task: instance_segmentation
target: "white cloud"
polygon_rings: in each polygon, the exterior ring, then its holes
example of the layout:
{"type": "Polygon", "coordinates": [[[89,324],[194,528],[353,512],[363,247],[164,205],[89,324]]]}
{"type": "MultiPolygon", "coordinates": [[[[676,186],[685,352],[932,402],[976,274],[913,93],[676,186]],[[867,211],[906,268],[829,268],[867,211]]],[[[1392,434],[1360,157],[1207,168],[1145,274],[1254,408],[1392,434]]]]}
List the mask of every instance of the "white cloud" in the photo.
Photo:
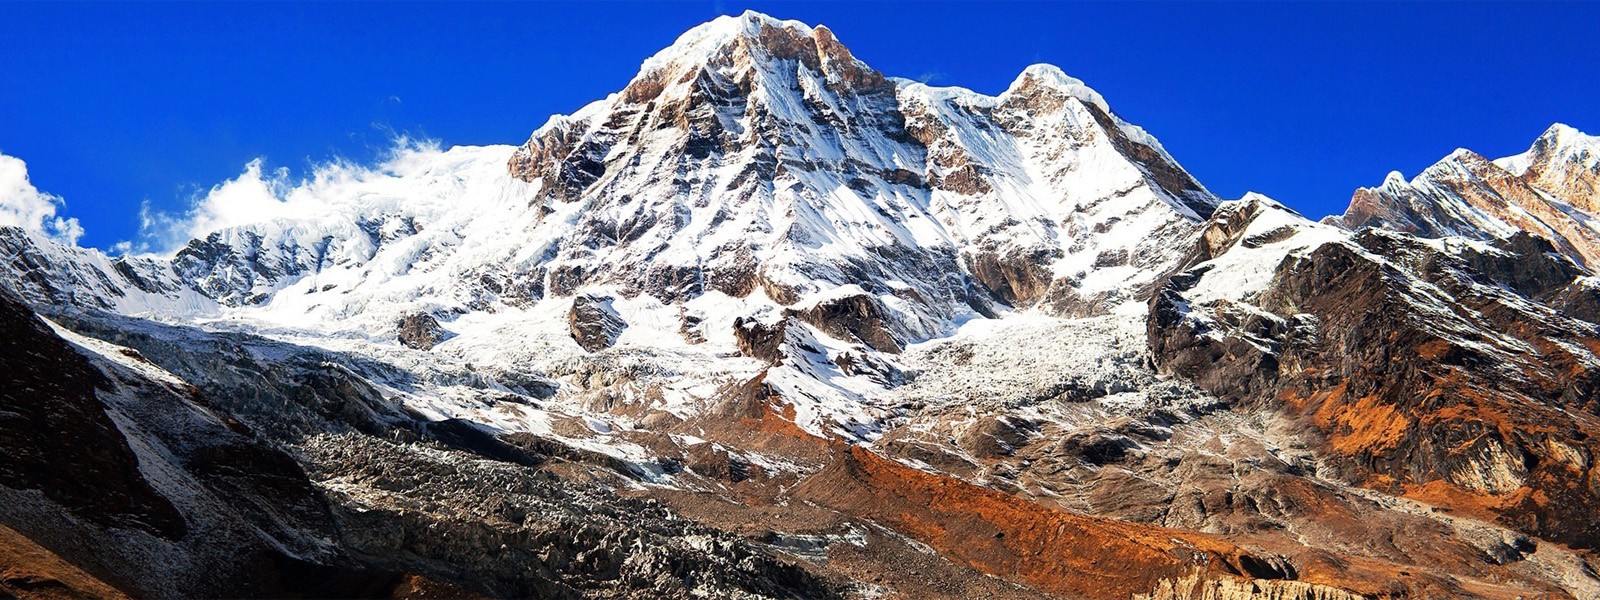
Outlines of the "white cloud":
{"type": "Polygon", "coordinates": [[[17,226],[44,233],[64,243],[75,244],[83,234],[83,229],[76,218],[65,218],[57,215],[57,209],[64,204],[60,197],[40,191],[30,182],[25,161],[15,157],[0,154],[0,225],[17,226]]]}
{"type": "Polygon", "coordinates": [[[282,168],[263,173],[263,160],[258,158],[247,164],[244,171],[237,177],[212,187],[190,214],[190,218],[185,225],[191,238],[209,232],[240,225],[270,221],[289,214],[289,202],[283,197],[290,186],[288,170],[282,168]]]}
{"type": "Polygon", "coordinates": [[[358,165],[345,160],[336,160],[314,166],[309,177],[296,180],[286,168],[266,169],[261,158],[250,161],[239,175],[194,196],[188,209],[177,213],[154,210],[147,201],[141,208],[141,250],[172,251],[193,239],[203,238],[213,232],[236,227],[265,223],[285,218],[306,219],[338,213],[357,199],[356,188],[349,184],[410,169],[420,161],[440,152],[437,143],[400,137],[384,159],[376,166],[358,165]]]}

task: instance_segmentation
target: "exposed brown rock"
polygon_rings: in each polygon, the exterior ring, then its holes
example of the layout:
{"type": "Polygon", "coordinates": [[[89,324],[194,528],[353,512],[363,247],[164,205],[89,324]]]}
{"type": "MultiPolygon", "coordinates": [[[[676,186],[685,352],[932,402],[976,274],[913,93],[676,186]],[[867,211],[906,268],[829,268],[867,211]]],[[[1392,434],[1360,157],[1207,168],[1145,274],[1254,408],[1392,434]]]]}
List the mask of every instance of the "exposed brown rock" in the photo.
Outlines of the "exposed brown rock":
{"type": "Polygon", "coordinates": [[[431,314],[423,313],[413,313],[402,317],[397,324],[398,332],[398,339],[402,345],[419,350],[429,350],[445,338],[447,334],[431,314]]]}
{"type": "Polygon", "coordinates": [[[465,589],[458,586],[421,576],[408,574],[401,577],[399,582],[385,594],[385,597],[397,600],[488,600],[491,596],[465,589]]]}
{"type": "Polygon", "coordinates": [[[787,318],[769,324],[745,317],[737,317],[734,322],[734,333],[737,344],[742,354],[773,364],[781,362],[784,357],[781,346],[787,339],[787,331],[790,322],[787,318]]]}
{"type": "Polygon", "coordinates": [[[1009,256],[988,252],[966,256],[967,268],[974,277],[998,299],[1014,306],[1025,306],[1042,296],[1051,284],[1050,274],[1044,266],[1051,254],[1042,250],[1026,256],[1009,256]]]}
{"type": "Polygon", "coordinates": [[[829,467],[801,482],[793,492],[799,498],[883,523],[961,562],[988,573],[1022,582],[1046,592],[1072,597],[1115,598],[1156,590],[1164,579],[1180,578],[1198,569],[1207,577],[1230,576],[1282,578],[1282,571],[1227,544],[1185,533],[1085,517],[1043,507],[1013,496],[907,467],[858,447],[841,448],[829,467]]]}
{"type": "Polygon", "coordinates": [[[568,321],[571,334],[574,340],[588,352],[597,352],[613,345],[618,337],[627,325],[611,306],[612,298],[584,294],[573,299],[568,315],[568,321]]]}
{"type": "Polygon", "coordinates": [[[1324,451],[1348,478],[1391,494],[1430,488],[1428,498],[1548,539],[1587,548],[1600,544],[1600,489],[1572,483],[1591,478],[1582,456],[1590,456],[1600,427],[1590,415],[1597,409],[1591,391],[1600,377],[1594,368],[1594,327],[1550,313],[1522,309],[1526,300],[1502,300],[1494,289],[1515,289],[1536,297],[1570,286],[1581,271],[1548,264],[1551,255],[1530,245],[1533,252],[1450,258],[1402,236],[1371,231],[1356,238],[1371,253],[1404,258],[1400,267],[1377,262],[1342,244],[1327,244],[1302,257],[1286,257],[1256,308],[1219,305],[1207,309],[1215,322],[1202,331],[1181,317],[1184,275],[1176,276],[1151,304],[1150,344],[1158,365],[1232,401],[1284,409],[1320,432],[1324,451]],[[1406,278],[1420,277],[1449,293],[1452,300],[1420,295],[1406,278]]]}
{"type": "Polygon", "coordinates": [[[10,598],[52,600],[83,599],[102,599],[109,600],[127,598],[126,595],[8,527],[0,524],[0,596],[10,598]]]}
{"type": "Polygon", "coordinates": [[[1264,208],[1259,200],[1251,199],[1224,204],[1205,222],[1198,237],[1198,242],[1186,266],[1191,266],[1222,255],[1241,241],[1243,233],[1255,218],[1260,215],[1264,208]]]}
{"type": "Polygon", "coordinates": [[[555,199],[569,202],[575,200],[605,172],[605,166],[600,160],[607,148],[600,140],[583,136],[585,132],[567,124],[563,124],[529,140],[510,160],[508,168],[513,176],[526,181],[542,180],[546,191],[555,199]]]}
{"type": "Polygon", "coordinates": [[[1206,578],[1197,573],[1175,579],[1162,580],[1154,592],[1133,596],[1139,600],[1363,600],[1365,596],[1337,588],[1296,581],[1248,580],[1233,578],[1206,578]]]}
{"type": "Polygon", "coordinates": [[[1033,424],[1005,417],[981,417],[967,427],[964,432],[955,440],[960,447],[972,455],[982,458],[989,458],[1011,454],[1018,448],[1026,445],[1031,435],[1037,430],[1033,424]]]}
{"type": "Polygon", "coordinates": [[[903,344],[891,330],[892,320],[878,298],[865,294],[855,294],[821,301],[812,306],[798,310],[790,309],[785,312],[836,338],[858,341],[880,352],[899,353],[903,344]]]}

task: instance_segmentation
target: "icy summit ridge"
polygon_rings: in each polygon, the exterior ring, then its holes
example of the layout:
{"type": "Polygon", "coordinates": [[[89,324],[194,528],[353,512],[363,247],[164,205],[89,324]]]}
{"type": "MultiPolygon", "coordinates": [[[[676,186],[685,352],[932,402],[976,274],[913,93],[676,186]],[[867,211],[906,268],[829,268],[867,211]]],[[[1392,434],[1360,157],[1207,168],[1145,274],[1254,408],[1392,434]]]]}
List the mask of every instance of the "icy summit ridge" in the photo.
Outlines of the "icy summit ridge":
{"type": "Polygon", "coordinates": [[[546,291],[559,295],[606,279],[621,284],[625,294],[647,293],[672,302],[714,291],[741,298],[756,292],[789,307],[818,294],[865,279],[862,289],[910,326],[907,339],[922,339],[965,311],[1028,306],[1046,297],[1073,310],[1108,310],[1125,282],[1137,288],[1173,256],[1147,240],[1176,236],[1212,212],[1218,201],[1148,135],[1118,118],[1096,92],[1052,66],[1029,66],[1009,89],[994,97],[885,77],[857,59],[826,30],[748,13],[700,26],[651,59],[625,89],[535,132],[510,160],[512,176],[533,183],[542,212],[570,215],[570,234],[548,253],[546,291]]]}
{"type": "Polygon", "coordinates": [[[1584,165],[1593,170],[1600,164],[1600,136],[1589,135],[1571,126],[1559,122],[1552,125],[1538,137],[1532,146],[1525,152],[1495,160],[1497,165],[1518,176],[1523,176],[1538,163],[1565,162],[1584,165]]]}
{"type": "MultiPolygon", "coordinates": [[[[1026,66],[1006,89],[994,97],[960,87],[935,87],[899,77],[887,77],[853,55],[825,25],[812,26],[799,21],[783,20],[751,10],[737,16],[724,15],[689,30],[668,47],[648,58],[623,90],[589,104],[570,115],[554,115],[532,135],[532,140],[561,135],[580,122],[606,112],[620,102],[667,99],[705,93],[706,88],[746,87],[767,88],[765,95],[776,109],[781,104],[834,101],[824,100],[826,90],[846,97],[857,93],[869,95],[872,89],[884,86],[898,88],[902,94],[924,96],[931,101],[955,100],[964,104],[989,107],[1043,93],[1063,95],[1105,116],[1121,136],[1153,150],[1161,162],[1177,163],[1154,136],[1119,116],[1100,93],[1053,65],[1041,63],[1026,66]]],[[[1193,218],[1202,217],[1207,210],[1181,210],[1193,218]]],[[[741,128],[737,122],[722,120],[721,127],[741,128]]],[[[1207,196],[1211,195],[1197,180],[1191,184],[1207,196]]]]}
{"type": "Polygon", "coordinates": [[[677,63],[703,63],[713,58],[715,54],[727,51],[730,46],[743,41],[759,39],[765,28],[773,28],[785,31],[793,36],[814,38],[821,32],[828,31],[823,25],[814,28],[807,24],[796,20],[782,20],[750,9],[738,16],[724,15],[690,29],[681,35],[669,46],[644,61],[639,70],[640,77],[677,63]]]}
{"type": "Polygon", "coordinates": [[[1155,137],[1149,134],[1141,127],[1127,122],[1118,115],[1100,93],[1089,86],[1083,81],[1067,74],[1056,65],[1045,63],[1036,63],[1026,67],[1001,96],[1028,92],[1027,88],[1030,83],[1037,83],[1065,93],[1081,102],[1093,106],[1111,117],[1120,129],[1142,143],[1159,151],[1169,160],[1173,160],[1155,137]]]}
{"type": "MultiPolygon", "coordinates": [[[[739,44],[750,44],[770,50],[770,45],[761,41],[769,29],[780,30],[791,36],[811,38],[826,44],[838,44],[837,39],[825,25],[812,26],[800,21],[779,19],[752,9],[736,16],[724,15],[688,30],[671,45],[643,62],[636,77],[643,77],[674,64],[700,65],[708,62],[739,44]]],[[[1057,66],[1045,62],[1026,66],[1002,94],[1016,93],[1026,82],[1036,81],[1057,89],[1108,112],[1111,108],[1103,96],[1079,79],[1070,76],[1057,66]]],[[[989,97],[961,87],[948,87],[978,96],[989,97]]],[[[906,79],[893,78],[898,82],[916,83],[906,79]]]]}

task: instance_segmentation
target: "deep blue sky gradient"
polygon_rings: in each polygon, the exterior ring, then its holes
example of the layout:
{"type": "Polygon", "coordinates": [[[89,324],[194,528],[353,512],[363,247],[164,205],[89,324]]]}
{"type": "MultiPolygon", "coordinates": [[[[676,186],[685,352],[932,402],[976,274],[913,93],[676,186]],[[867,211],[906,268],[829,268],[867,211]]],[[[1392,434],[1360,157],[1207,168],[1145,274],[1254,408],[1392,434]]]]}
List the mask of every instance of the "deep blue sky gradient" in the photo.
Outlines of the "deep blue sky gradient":
{"type": "Polygon", "coordinates": [[[0,151],[26,160],[38,188],[66,197],[65,215],[81,218],[89,246],[137,238],[140,202],[164,211],[182,211],[195,193],[238,174],[253,157],[303,173],[310,165],[337,157],[371,161],[397,132],[458,144],[520,143],[553,113],[568,113],[623,86],[647,57],[699,22],[748,8],[829,27],[864,61],[888,74],[997,94],[1030,62],[1052,62],[1100,91],[1121,116],[1150,130],[1201,181],[1224,198],[1262,191],[1314,217],[1342,210],[1355,186],[1378,184],[1390,169],[1410,176],[1460,146],[1495,157],[1520,152],[1553,121],[1600,134],[1600,4],[1182,3],[1055,4],[835,3],[293,4],[161,4],[0,3],[0,151]]]}

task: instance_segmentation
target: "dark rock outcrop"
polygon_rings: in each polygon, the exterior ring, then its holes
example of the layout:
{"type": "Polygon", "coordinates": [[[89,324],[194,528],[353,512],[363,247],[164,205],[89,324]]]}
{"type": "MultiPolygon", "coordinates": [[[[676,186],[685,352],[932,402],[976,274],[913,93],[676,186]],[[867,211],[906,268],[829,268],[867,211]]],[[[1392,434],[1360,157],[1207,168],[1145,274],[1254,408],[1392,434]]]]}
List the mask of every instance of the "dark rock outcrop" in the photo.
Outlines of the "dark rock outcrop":
{"type": "MultiPolygon", "coordinates": [[[[256,436],[250,428],[223,413],[198,390],[149,379],[139,372],[89,355],[61,338],[8,293],[0,292],[0,393],[0,445],[8,458],[0,469],[0,524],[38,545],[29,551],[72,566],[54,571],[73,578],[57,581],[75,594],[106,595],[95,580],[134,597],[386,597],[398,593],[405,577],[399,572],[366,565],[327,543],[340,537],[324,499],[294,459],[256,436]],[[72,574],[79,568],[95,581],[72,574]]],[[[48,593],[51,582],[15,580],[0,584],[0,589],[24,584],[26,596],[48,593]]],[[[142,354],[127,349],[126,357],[145,362],[142,354]]]]}
{"type": "Polygon", "coordinates": [[[855,294],[821,301],[807,308],[785,310],[786,314],[793,316],[834,337],[848,341],[855,340],[879,352],[899,353],[903,344],[891,330],[892,321],[883,305],[877,298],[864,294],[855,294]]]}
{"type": "Polygon", "coordinates": [[[0,289],[0,453],[7,458],[0,462],[0,484],[14,489],[39,490],[48,499],[87,521],[105,526],[138,530],[170,540],[181,539],[189,528],[173,504],[154,489],[139,470],[139,460],[97,396],[97,389],[108,388],[112,383],[9,292],[0,289]]]}
{"type": "Polygon", "coordinates": [[[1012,306],[1025,306],[1044,295],[1051,282],[1050,274],[1045,266],[1055,253],[1044,251],[1036,251],[1032,255],[1010,256],[997,252],[982,252],[969,255],[965,265],[974,278],[996,298],[1012,306]]]}
{"type": "Polygon", "coordinates": [[[733,536],[670,515],[656,502],[622,498],[596,486],[575,485],[522,464],[479,459],[456,453],[436,455],[366,437],[320,437],[307,448],[316,478],[362,481],[336,495],[335,504],[351,545],[398,570],[454,576],[468,582],[467,587],[497,597],[540,598],[643,598],[739,595],[772,598],[832,598],[841,596],[838,588],[733,536]]]}
{"type": "Polygon", "coordinates": [[[784,357],[782,346],[787,340],[787,331],[791,321],[787,318],[768,324],[752,318],[737,317],[734,322],[734,335],[741,354],[773,364],[781,362],[784,357]]]}
{"type": "Polygon", "coordinates": [[[413,313],[402,317],[397,324],[397,336],[401,344],[414,349],[427,351],[446,338],[448,334],[440,325],[435,317],[426,313],[413,313]]]}
{"type": "Polygon", "coordinates": [[[596,352],[611,347],[627,325],[611,305],[612,298],[589,295],[583,295],[574,298],[568,314],[569,329],[573,339],[588,352],[596,352]]]}

